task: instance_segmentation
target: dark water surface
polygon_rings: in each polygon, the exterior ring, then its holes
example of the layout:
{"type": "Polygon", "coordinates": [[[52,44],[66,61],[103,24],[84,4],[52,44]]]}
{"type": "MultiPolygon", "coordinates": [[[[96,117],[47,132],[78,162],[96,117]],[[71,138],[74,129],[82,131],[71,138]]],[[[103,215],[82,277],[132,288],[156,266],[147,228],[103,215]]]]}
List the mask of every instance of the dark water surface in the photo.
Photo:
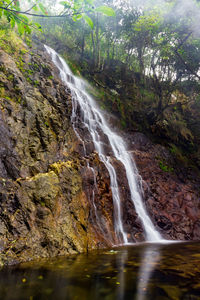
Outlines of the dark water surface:
{"type": "Polygon", "coordinates": [[[96,251],[86,255],[82,254],[53,260],[22,264],[17,266],[3,269],[0,273],[0,299],[12,300],[13,299],[26,300],[45,299],[79,299],[77,300],[103,299],[107,300],[114,299],[158,300],[171,299],[200,299],[200,242],[196,243],[180,243],[167,245],[147,244],[117,248],[110,250],[96,251]]]}

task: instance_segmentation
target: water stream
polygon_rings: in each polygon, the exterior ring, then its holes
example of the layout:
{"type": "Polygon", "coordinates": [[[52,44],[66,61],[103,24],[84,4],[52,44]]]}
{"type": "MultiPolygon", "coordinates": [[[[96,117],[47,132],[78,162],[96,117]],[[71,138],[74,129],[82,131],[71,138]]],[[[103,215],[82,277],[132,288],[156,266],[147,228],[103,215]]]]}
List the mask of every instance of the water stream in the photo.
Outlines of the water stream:
{"type": "MultiPolygon", "coordinates": [[[[127,232],[125,232],[123,224],[123,217],[121,204],[119,186],[118,184],[119,180],[111,156],[106,153],[106,148],[105,137],[108,142],[112,150],[112,156],[119,161],[123,165],[126,172],[127,181],[129,186],[132,202],[141,221],[144,229],[147,241],[156,242],[160,242],[162,238],[158,231],[155,228],[146,210],[139,187],[138,181],[139,175],[135,163],[131,154],[127,151],[125,143],[122,138],[111,129],[103,114],[95,102],[86,90],[86,84],[83,79],[74,76],[70,69],[62,57],[59,56],[54,50],[47,46],[44,46],[51,57],[53,62],[59,70],[61,79],[71,91],[72,97],[72,115],[71,119],[75,133],[82,143],[83,144],[84,154],[86,154],[86,146],[78,131],[81,118],[82,125],[90,134],[96,151],[98,152],[100,160],[104,163],[109,173],[113,200],[114,212],[114,224],[117,237],[120,244],[128,244],[127,232]]],[[[96,207],[93,208],[96,212],[96,207]]]]}

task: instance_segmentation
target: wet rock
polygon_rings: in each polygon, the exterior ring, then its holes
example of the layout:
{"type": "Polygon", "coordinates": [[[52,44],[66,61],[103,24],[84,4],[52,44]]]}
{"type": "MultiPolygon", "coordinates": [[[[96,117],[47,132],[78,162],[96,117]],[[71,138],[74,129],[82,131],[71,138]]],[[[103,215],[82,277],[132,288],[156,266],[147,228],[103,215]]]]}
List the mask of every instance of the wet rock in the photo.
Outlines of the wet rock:
{"type": "Polygon", "coordinates": [[[192,240],[198,239],[200,233],[199,228],[200,209],[199,200],[199,188],[200,178],[197,174],[191,178],[186,171],[181,177],[179,171],[176,166],[176,162],[168,150],[162,146],[154,144],[146,137],[142,134],[135,133],[128,136],[129,141],[129,145],[131,145],[130,141],[132,141],[132,153],[136,161],[138,168],[143,180],[144,199],[148,212],[156,227],[164,237],[169,239],[192,240]]]}
{"type": "MultiPolygon", "coordinates": [[[[43,52],[32,49],[32,54],[25,53],[23,58],[23,68],[19,66],[17,58],[0,50],[0,182],[0,237],[1,263],[14,263],[42,257],[50,257],[86,251],[91,249],[110,245],[110,236],[106,238],[99,231],[91,216],[90,209],[91,203],[89,197],[94,186],[94,180],[91,174],[87,173],[83,176],[85,169],[86,163],[77,149],[79,142],[73,130],[71,123],[71,98],[70,93],[60,80],[58,76],[58,72],[48,56],[43,52]]],[[[99,184],[97,210],[103,210],[103,214],[99,216],[107,231],[112,225],[112,201],[109,205],[111,197],[109,186],[109,177],[105,180],[99,174],[99,184]],[[110,212],[106,211],[110,205],[110,212]]],[[[100,174],[103,167],[96,167],[96,172],[100,174]]]]}
{"type": "Polygon", "coordinates": [[[111,246],[117,243],[118,240],[115,234],[114,227],[113,205],[112,192],[111,194],[109,173],[104,165],[99,159],[97,153],[93,153],[90,157],[89,164],[88,163],[82,168],[83,188],[86,194],[89,201],[89,219],[91,224],[93,224],[93,228],[96,236],[98,237],[100,245],[106,242],[107,245],[111,246]]]}

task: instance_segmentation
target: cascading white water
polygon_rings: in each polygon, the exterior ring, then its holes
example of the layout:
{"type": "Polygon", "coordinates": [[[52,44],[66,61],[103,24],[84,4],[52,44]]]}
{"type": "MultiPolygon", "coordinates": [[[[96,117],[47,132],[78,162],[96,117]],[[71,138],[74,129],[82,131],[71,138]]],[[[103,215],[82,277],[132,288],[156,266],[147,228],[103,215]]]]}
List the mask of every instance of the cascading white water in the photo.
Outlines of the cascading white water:
{"type": "Polygon", "coordinates": [[[121,137],[111,130],[102,113],[95,102],[87,92],[85,88],[86,86],[85,82],[80,78],[74,76],[67,64],[54,50],[47,46],[44,47],[51,56],[52,60],[59,70],[62,81],[70,88],[72,96],[72,103],[73,107],[72,112],[72,117],[71,117],[74,130],[78,138],[82,141],[85,154],[86,152],[85,145],[79,134],[77,129],[78,127],[77,112],[78,106],[80,107],[83,120],[82,121],[84,126],[89,132],[92,138],[95,148],[99,155],[100,160],[104,163],[109,173],[113,200],[115,220],[115,230],[119,240],[123,245],[128,243],[127,233],[124,230],[122,219],[122,215],[120,199],[120,195],[116,171],[112,163],[110,156],[106,155],[105,150],[105,144],[102,139],[102,136],[107,138],[113,152],[113,156],[122,163],[126,172],[127,179],[133,204],[138,215],[143,225],[146,235],[146,241],[160,242],[162,240],[161,236],[154,226],[150,218],[147,213],[138,187],[137,180],[139,176],[134,160],[126,148],[126,145],[121,137]]]}

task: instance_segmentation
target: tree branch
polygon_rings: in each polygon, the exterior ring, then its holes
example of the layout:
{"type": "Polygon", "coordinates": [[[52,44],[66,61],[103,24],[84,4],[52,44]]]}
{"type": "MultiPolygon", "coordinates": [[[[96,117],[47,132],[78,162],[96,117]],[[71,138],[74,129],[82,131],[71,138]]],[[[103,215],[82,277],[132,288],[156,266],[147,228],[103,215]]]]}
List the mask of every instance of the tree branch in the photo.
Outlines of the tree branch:
{"type": "Polygon", "coordinates": [[[176,54],[184,65],[186,69],[186,70],[190,71],[190,73],[199,79],[200,79],[200,77],[197,73],[192,70],[192,68],[190,68],[190,67],[185,61],[182,57],[178,52],[176,49],[175,52],[176,54]]]}
{"type": "Polygon", "coordinates": [[[33,9],[36,5],[35,3],[33,6],[26,11],[24,12],[27,13],[33,9]]]}
{"type": "Polygon", "coordinates": [[[13,0],[5,7],[7,8],[15,1],[13,0]]]}
{"type": "Polygon", "coordinates": [[[178,51],[189,38],[192,34],[193,32],[192,31],[187,34],[187,35],[178,46],[175,50],[176,51],[178,51]]]}
{"type": "Polygon", "coordinates": [[[79,12],[75,13],[66,15],[42,15],[38,14],[30,13],[27,11],[19,11],[0,6],[0,10],[1,9],[8,11],[12,13],[19,14],[23,14],[36,17],[51,18],[64,18],[68,16],[71,16],[78,15],[81,13],[79,12]]]}
{"type": "Polygon", "coordinates": [[[12,15],[21,22],[27,26],[31,27],[37,30],[38,30],[38,28],[34,26],[32,25],[34,24],[29,24],[25,21],[20,18],[21,17],[15,16],[17,15],[11,12],[12,15]]]}

